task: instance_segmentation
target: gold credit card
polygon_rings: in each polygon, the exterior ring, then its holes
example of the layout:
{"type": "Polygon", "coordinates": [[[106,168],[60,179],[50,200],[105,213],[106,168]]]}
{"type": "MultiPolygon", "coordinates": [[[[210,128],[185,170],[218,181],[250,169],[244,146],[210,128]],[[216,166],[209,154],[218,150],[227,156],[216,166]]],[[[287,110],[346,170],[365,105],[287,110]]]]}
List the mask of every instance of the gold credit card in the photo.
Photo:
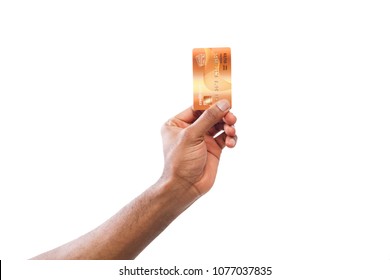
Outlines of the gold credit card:
{"type": "Polygon", "coordinates": [[[194,99],[193,108],[196,110],[204,110],[208,108],[219,100],[226,99],[232,104],[231,91],[231,49],[226,47],[227,48],[197,48],[193,49],[193,91],[194,99]]]}

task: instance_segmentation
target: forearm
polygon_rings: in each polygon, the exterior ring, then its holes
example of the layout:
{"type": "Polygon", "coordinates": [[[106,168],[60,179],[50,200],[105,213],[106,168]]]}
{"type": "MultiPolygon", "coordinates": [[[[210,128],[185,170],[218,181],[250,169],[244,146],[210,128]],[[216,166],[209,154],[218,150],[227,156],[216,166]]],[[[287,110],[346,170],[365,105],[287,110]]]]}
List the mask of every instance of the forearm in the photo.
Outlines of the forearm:
{"type": "Polygon", "coordinates": [[[189,108],[167,121],[161,129],[163,140],[164,158],[165,162],[163,174],[166,175],[155,184],[123,208],[119,212],[96,229],[73,241],[36,257],[34,259],[133,259],[178,216],[200,196],[208,192],[214,183],[222,150],[226,146],[233,148],[236,144],[237,138],[234,126],[236,118],[230,111],[230,103],[226,100],[220,100],[202,113],[189,108]],[[171,178],[182,178],[177,180],[171,178]]]}
{"type": "Polygon", "coordinates": [[[177,181],[160,179],[158,182],[132,201],[111,218],[94,230],[64,245],[35,257],[34,259],[133,259],[178,216],[197,199],[198,195],[191,187],[183,186],[177,181]]]}

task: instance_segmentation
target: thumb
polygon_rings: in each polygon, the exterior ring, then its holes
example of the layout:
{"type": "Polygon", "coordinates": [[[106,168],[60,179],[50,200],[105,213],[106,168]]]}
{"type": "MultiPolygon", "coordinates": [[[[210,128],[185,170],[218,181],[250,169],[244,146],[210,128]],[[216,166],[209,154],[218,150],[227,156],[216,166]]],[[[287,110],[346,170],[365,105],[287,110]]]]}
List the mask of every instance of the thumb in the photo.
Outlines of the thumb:
{"type": "Polygon", "coordinates": [[[219,101],[204,112],[203,113],[191,126],[191,128],[196,136],[202,136],[206,134],[208,130],[223,119],[223,118],[229,110],[230,108],[230,102],[224,99],[219,101]]]}

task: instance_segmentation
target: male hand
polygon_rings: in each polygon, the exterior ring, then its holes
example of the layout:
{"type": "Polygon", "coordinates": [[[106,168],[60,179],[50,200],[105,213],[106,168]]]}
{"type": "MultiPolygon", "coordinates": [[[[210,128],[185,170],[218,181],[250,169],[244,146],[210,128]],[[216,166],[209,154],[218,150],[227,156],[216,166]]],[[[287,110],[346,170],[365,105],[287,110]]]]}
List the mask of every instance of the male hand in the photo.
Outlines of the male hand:
{"type": "Polygon", "coordinates": [[[54,249],[37,256],[33,259],[133,259],[180,214],[200,196],[209,191],[214,182],[222,150],[226,146],[231,148],[235,146],[237,138],[234,126],[237,118],[229,112],[230,108],[228,101],[222,100],[204,112],[195,111],[190,108],[184,111],[164,124],[162,128],[165,162],[163,175],[161,179],[137,197],[104,223],[95,229],[74,240],[54,249]]]}
{"type": "Polygon", "coordinates": [[[236,145],[237,139],[235,128],[236,118],[230,111],[230,103],[226,100],[221,100],[205,111],[195,111],[191,107],[166,122],[163,126],[161,130],[163,140],[164,156],[165,161],[163,177],[180,182],[179,185],[194,189],[197,195],[201,196],[211,189],[215,179],[220,158],[222,151],[225,146],[232,148],[236,145]]]}

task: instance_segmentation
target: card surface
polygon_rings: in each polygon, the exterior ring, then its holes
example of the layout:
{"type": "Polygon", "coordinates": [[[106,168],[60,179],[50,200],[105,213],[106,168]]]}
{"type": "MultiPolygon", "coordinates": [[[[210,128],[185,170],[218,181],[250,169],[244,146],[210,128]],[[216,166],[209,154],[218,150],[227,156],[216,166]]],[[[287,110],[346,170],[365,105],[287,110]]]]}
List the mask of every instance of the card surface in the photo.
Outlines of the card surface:
{"type": "Polygon", "coordinates": [[[232,105],[231,88],[231,49],[226,47],[227,48],[197,48],[193,49],[193,108],[196,110],[204,110],[208,108],[219,100],[222,99],[227,99],[232,105]]]}

